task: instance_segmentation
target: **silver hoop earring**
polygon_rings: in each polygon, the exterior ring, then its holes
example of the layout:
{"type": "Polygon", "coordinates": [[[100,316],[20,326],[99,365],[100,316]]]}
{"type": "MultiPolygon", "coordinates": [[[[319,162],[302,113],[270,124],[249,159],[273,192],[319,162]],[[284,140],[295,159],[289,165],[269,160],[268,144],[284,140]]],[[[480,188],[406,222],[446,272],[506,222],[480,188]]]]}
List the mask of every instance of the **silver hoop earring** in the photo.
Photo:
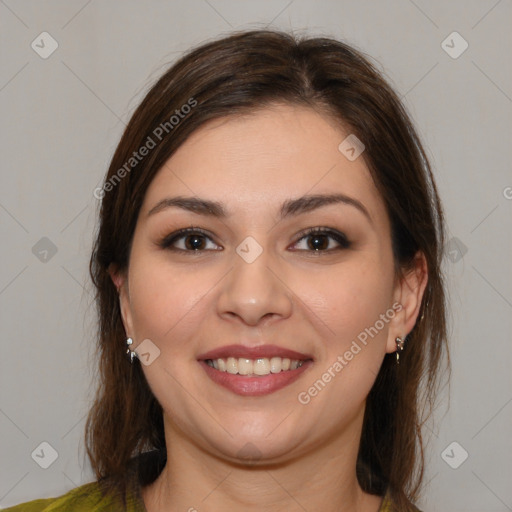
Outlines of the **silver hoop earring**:
{"type": "Polygon", "coordinates": [[[132,338],[127,338],[126,343],[127,347],[128,345],[127,351],[126,353],[130,355],[130,363],[133,363],[134,358],[138,357],[137,356],[136,352],[131,350],[130,350],[129,346],[133,344],[133,342],[132,338]]]}
{"type": "Polygon", "coordinates": [[[399,364],[399,352],[403,351],[404,347],[405,340],[400,337],[396,337],[395,341],[397,349],[396,352],[396,360],[398,366],[399,364]]]}

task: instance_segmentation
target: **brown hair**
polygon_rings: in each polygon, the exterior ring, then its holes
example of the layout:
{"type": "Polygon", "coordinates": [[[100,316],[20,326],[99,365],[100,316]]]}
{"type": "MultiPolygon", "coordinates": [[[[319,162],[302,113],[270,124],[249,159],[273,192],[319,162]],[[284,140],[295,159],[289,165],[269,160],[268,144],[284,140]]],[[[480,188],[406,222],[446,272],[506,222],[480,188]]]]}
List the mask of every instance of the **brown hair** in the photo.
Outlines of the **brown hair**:
{"type": "Polygon", "coordinates": [[[99,228],[90,263],[90,273],[95,286],[99,321],[99,384],[96,399],[86,423],[86,449],[98,480],[104,483],[105,491],[124,493],[127,482],[126,468],[134,456],[153,449],[165,450],[162,410],[149,388],[139,362],[129,363],[125,351],[126,335],[121,318],[118,295],[108,271],[111,264],[126,270],[134,230],[145,193],[154,176],[183,142],[208,120],[252,112],[278,102],[311,107],[333,119],[358,137],[365,145],[364,159],[385,202],[391,223],[393,249],[397,276],[411,267],[418,250],[425,254],[429,277],[418,319],[397,367],[393,354],[386,355],[375,383],[368,396],[357,464],[357,474],[360,485],[366,492],[383,495],[388,489],[398,510],[409,510],[408,500],[417,500],[423,475],[424,449],[421,433],[422,424],[430,414],[439,385],[440,367],[447,350],[445,291],[440,267],[444,242],[443,213],[429,163],[418,136],[398,97],[367,57],[347,44],[328,38],[299,37],[279,31],[255,30],[235,33],[193,49],[170,68],[149,91],[129,122],[112,159],[103,188],[99,228]],[[150,141],[156,144],[145,156],[132,160],[134,153],[150,141]]]}

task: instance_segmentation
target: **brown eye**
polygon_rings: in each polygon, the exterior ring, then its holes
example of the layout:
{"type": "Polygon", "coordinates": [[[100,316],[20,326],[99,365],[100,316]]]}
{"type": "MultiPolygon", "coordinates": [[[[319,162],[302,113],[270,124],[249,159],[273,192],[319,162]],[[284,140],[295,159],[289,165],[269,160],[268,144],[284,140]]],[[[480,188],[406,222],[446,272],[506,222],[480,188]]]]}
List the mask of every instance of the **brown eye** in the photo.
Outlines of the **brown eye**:
{"type": "Polygon", "coordinates": [[[190,250],[203,250],[205,247],[205,243],[204,236],[202,235],[185,235],[187,236],[183,237],[185,241],[185,247],[190,250]]]}
{"type": "Polygon", "coordinates": [[[207,250],[219,250],[219,247],[213,242],[208,234],[199,228],[186,228],[170,234],[163,239],[159,244],[162,248],[171,250],[189,252],[197,252],[207,250]]]}
{"type": "Polygon", "coordinates": [[[294,244],[295,249],[299,243],[305,241],[305,245],[303,242],[301,248],[295,250],[301,250],[319,252],[329,252],[333,250],[346,249],[351,245],[346,236],[342,233],[334,230],[322,228],[312,228],[301,234],[301,238],[294,244]]]}

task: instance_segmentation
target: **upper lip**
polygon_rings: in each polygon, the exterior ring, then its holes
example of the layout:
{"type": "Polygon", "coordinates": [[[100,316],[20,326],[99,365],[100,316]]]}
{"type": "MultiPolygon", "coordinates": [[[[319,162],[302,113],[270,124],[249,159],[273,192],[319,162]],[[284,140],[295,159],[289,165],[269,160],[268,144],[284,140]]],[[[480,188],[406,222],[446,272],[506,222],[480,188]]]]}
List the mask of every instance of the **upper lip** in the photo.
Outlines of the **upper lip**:
{"type": "Polygon", "coordinates": [[[238,344],[234,344],[217,348],[209,351],[198,356],[198,360],[218,359],[231,357],[253,359],[278,357],[299,360],[305,360],[312,359],[312,356],[292,350],[269,344],[251,347],[238,344]]]}

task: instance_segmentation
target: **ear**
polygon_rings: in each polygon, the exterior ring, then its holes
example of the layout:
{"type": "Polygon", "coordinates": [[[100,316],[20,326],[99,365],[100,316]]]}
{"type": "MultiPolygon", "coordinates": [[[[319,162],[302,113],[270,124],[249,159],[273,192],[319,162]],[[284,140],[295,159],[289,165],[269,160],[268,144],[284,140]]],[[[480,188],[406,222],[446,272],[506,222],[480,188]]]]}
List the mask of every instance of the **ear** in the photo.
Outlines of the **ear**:
{"type": "Polygon", "coordinates": [[[108,268],[108,272],[117,290],[119,295],[121,315],[125,331],[128,337],[132,337],[133,333],[133,325],[131,311],[129,291],[128,285],[127,272],[126,270],[121,271],[116,264],[110,264],[108,268]]]}
{"type": "Polygon", "coordinates": [[[422,252],[418,251],[413,262],[413,267],[397,279],[393,295],[394,297],[394,304],[402,306],[392,308],[397,312],[390,322],[386,351],[388,353],[396,352],[396,338],[399,337],[403,339],[412,331],[416,322],[421,306],[423,296],[428,280],[428,268],[425,256],[422,252]]]}

